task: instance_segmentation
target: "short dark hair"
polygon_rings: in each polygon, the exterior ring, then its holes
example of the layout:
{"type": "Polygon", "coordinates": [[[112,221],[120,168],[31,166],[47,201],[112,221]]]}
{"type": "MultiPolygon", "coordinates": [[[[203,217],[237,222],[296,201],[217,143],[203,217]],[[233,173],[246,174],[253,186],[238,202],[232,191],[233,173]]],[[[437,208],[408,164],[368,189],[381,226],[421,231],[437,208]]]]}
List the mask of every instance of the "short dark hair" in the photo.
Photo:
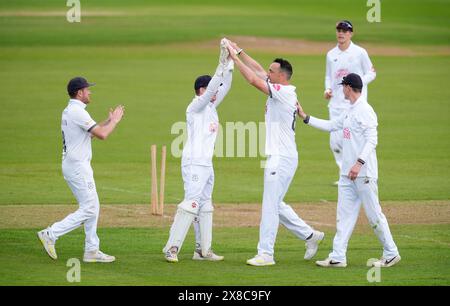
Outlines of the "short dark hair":
{"type": "Polygon", "coordinates": [[[194,85],[195,94],[196,92],[197,96],[200,92],[200,88],[207,88],[208,85],[212,78],[211,76],[207,75],[203,75],[196,78],[194,85]]]}
{"type": "Polygon", "coordinates": [[[76,98],[78,91],[77,89],[77,91],[68,93],[70,98],[74,99],[75,98],[76,98]]]}
{"type": "Polygon", "coordinates": [[[362,89],[358,88],[354,88],[352,87],[353,92],[357,93],[361,93],[362,91],[362,89]]]}
{"type": "Polygon", "coordinates": [[[280,65],[280,70],[286,74],[287,75],[287,79],[290,80],[293,73],[293,69],[291,64],[288,61],[281,58],[277,58],[272,62],[279,63],[280,65]]]}

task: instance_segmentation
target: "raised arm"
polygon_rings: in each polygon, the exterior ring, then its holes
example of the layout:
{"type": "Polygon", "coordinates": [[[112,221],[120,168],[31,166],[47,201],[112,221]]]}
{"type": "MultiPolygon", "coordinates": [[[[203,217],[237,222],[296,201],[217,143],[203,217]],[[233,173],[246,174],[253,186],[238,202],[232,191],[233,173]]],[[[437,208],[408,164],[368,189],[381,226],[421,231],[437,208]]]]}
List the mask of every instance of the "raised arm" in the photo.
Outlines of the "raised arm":
{"type": "Polygon", "coordinates": [[[232,81],[232,75],[234,67],[234,62],[230,59],[226,69],[224,73],[224,76],[222,82],[222,86],[219,87],[214,104],[216,108],[219,106],[229,91],[231,87],[232,81]]]}
{"type": "Polygon", "coordinates": [[[267,82],[256,74],[256,72],[246,65],[239,59],[232,46],[228,46],[229,52],[230,50],[230,55],[235,64],[238,68],[240,72],[249,84],[253,85],[255,87],[267,95],[271,94],[270,93],[267,82]]]}
{"type": "MultiPolygon", "coordinates": [[[[267,78],[267,73],[265,69],[255,60],[251,57],[241,48],[234,42],[230,42],[231,46],[235,51],[240,58],[243,63],[252,70],[253,70],[258,77],[264,80],[268,79],[267,78]]],[[[230,49],[230,54],[234,53],[230,49]]]]}
{"type": "Polygon", "coordinates": [[[104,122],[100,124],[97,125],[90,130],[90,133],[96,137],[97,138],[103,140],[107,139],[108,137],[113,131],[122,118],[124,113],[124,106],[120,105],[113,110],[110,110],[109,114],[109,118],[104,122]]]}
{"type": "Polygon", "coordinates": [[[207,87],[205,92],[200,96],[194,102],[189,105],[189,111],[198,112],[199,112],[205,108],[211,101],[213,97],[218,91],[219,87],[223,80],[223,77],[218,75],[217,71],[209,83],[207,87]]]}

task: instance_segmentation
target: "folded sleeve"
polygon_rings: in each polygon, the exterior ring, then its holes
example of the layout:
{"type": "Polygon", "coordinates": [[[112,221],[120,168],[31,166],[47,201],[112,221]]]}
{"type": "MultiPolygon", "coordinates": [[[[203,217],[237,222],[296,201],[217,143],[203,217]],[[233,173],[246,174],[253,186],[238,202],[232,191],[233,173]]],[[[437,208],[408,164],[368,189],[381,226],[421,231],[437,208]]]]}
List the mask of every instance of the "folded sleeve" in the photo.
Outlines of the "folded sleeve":
{"type": "Polygon", "coordinates": [[[91,117],[88,112],[84,109],[78,108],[73,108],[70,113],[70,117],[73,122],[82,129],[87,132],[90,132],[97,124],[91,117]]]}

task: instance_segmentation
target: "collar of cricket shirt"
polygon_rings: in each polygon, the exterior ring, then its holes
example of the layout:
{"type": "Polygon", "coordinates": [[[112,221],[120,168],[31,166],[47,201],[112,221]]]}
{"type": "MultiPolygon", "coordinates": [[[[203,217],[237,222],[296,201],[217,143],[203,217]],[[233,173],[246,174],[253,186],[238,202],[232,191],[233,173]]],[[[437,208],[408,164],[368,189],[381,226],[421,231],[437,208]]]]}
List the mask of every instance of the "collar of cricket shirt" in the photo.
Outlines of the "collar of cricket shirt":
{"type": "Polygon", "coordinates": [[[364,100],[363,96],[362,95],[354,102],[356,103],[350,104],[350,107],[353,108],[362,103],[364,100]]]}
{"type": "Polygon", "coordinates": [[[339,44],[338,43],[337,47],[339,54],[350,52],[354,45],[352,41],[350,41],[350,43],[347,49],[346,50],[342,50],[339,48],[339,44]]]}
{"type": "Polygon", "coordinates": [[[69,104],[73,104],[81,106],[82,108],[86,108],[87,106],[86,104],[81,101],[77,99],[70,99],[69,102],[69,104]]]}

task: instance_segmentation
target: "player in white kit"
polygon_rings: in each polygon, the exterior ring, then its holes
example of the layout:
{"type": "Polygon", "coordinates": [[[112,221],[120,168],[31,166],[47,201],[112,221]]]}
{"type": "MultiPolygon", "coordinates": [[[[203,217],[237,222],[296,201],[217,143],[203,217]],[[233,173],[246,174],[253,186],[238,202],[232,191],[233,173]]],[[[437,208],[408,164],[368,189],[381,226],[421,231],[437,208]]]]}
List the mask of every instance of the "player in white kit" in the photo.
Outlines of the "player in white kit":
{"type": "MultiPolygon", "coordinates": [[[[375,79],[376,73],[371,61],[366,50],[355,44],[351,41],[353,34],[353,26],[350,21],[345,20],[337,23],[336,28],[337,46],[328,52],[326,58],[325,90],[324,95],[325,99],[329,100],[328,106],[329,108],[329,120],[337,119],[350,105],[349,101],[345,99],[340,83],[343,77],[350,73],[355,73],[361,76],[364,86],[362,92],[362,96],[367,100],[367,85],[375,79]]],[[[330,146],[337,164],[340,172],[342,165],[342,135],[338,132],[330,132],[330,146]]],[[[333,184],[337,185],[338,181],[333,184]]]]}
{"type": "Polygon", "coordinates": [[[198,260],[220,261],[225,257],[214,254],[211,248],[212,238],[213,210],[212,195],[214,180],[214,173],[212,160],[219,124],[217,109],[230,89],[232,81],[233,61],[230,61],[225,38],[221,42],[221,52],[218,66],[213,77],[206,75],[197,78],[194,85],[196,95],[186,110],[187,130],[187,140],[183,149],[182,160],[182,175],[184,183],[184,200],[180,203],[171,228],[169,238],[163,250],[167,262],[178,262],[178,256],[190,225],[194,222],[196,241],[196,248],[193,259],[198,260]]]}
{"type": "Polygon", "coordinates": [[[122,118],[124,111],[124,107],[120,105],[113,110],[110,110],[109,117],[105,122],[98,124],[93,120],[85,109],[90,102],[90,91],[89,87],[93,85],[80,76],[69,81],[67,88],[70,99],[68,105],[63,111],[61,124],[63,143],[62,172],[66,181],[79,204],[79,209],[61,221],[55,223],[46,229],[38,232],[38,236],[49,256],[53,259],[57,259],[55,244],[58,238],[84,224],[86,238],[83,262],[113,262],[116,258],[100,251],[100,242],[96,232],[100,206],[92,169],[90,164],[92,156],[91,143],[91,138],[96,137],[103,140],[110,135],[122,118]]]}
{"type": "Polygon", "coordinates": [[[348,243],[357,220],[362,203],[368,220],[383,247],[383,256],[372,265],[378,267],[389,267],[399,262],[401,258],[396,245],[393,240],[386,217],[382,212],[378,196],[378,168],[376,152],[377,138],[377,117],[375,112],[361,92],[364,82],[359,75],[351,73],[344,77],[341,83],[345,97],[350,101],[350,107],[343,112],[339,118],[332,120],[322,120],[305,114],[303,110],[299,105],[299,114],[308,125],[328,132],[337,131],[343,135],[343,158],[338,189],[337,220],[337,231],[333,243],[333,250],[325,260],[316,262],[317,265],[324,267],[347,267],[346,254],[348,243]]]}
{"type": "Polygon", "coordinates": [[[282,224],[300,239],[306,241],[306,252],[303,258],[310,260],[317,252],[319,243],[323,240],[324,233],[314,230],[301,219],[290,206],[283,201],[285,195],[293,178],[298,165],[298,156],[295,138],[295,128],[297,97],[296,88],[288,83],[292,74],[292,68],[288,61],[281,59],[277,59],[270,65],[268,73],[253,59],[234,43],[230,44],[229,49],[231,56],[241,73],[248,82],[267,95],[265,120],[266,126],[266,136],[265,153],[267,157],[264,176],[264,188],[258,248],[258,253],[254,258],[247,260],[247,264],[255,266],[266,266],[275,264],[274,257],[274,247],[279,224],[282,224]]]}

